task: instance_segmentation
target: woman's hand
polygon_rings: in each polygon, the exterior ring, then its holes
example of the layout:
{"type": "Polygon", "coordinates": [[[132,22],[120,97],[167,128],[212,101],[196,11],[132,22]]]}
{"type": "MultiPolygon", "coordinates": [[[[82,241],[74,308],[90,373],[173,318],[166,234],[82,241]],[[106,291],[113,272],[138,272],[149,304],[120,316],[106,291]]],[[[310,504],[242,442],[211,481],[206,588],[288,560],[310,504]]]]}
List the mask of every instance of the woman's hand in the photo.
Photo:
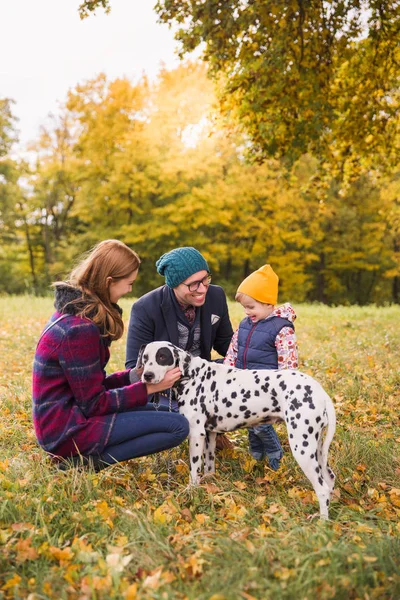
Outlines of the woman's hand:
{"type": "Polygon", "coordinates": [[[171,388],[175,382],[179,380],[181,376],[181,370],[177,367],[167,372],[163,380],[156,384],[149,384],[151,383],[146,384],[148,394],[152,394],[158,392],[171,388]]]}

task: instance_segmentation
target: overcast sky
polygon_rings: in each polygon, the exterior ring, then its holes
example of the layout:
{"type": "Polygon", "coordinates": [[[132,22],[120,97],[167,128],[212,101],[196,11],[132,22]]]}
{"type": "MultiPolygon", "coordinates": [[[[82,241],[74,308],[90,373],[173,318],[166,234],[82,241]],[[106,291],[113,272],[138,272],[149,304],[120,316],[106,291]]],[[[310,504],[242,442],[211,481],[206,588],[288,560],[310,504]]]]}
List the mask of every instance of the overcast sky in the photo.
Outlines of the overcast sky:
{"type": "Polygon", "coordinates": [[[13,110],[18,119],[19,136],[22,145],[38,136],[40,124],[44,123],[49,112],[57,112],[58,103],[65,100],[68,89],[104,71],[110,78],[125,76],[136,82],[144,71],[151,79],[155,78],[163,61],[168,69],[176,66],[179,61],[174,51],[176,47],[172,31],[165,25],[157,23],[157,16],[153,9],[156,0],[111,0],[112,10],[107,16],[101,8],[96,14],[82,21],[78,14],[79,0],[0,0],[0,97],[7,97],[16,100],[13,110]]]}

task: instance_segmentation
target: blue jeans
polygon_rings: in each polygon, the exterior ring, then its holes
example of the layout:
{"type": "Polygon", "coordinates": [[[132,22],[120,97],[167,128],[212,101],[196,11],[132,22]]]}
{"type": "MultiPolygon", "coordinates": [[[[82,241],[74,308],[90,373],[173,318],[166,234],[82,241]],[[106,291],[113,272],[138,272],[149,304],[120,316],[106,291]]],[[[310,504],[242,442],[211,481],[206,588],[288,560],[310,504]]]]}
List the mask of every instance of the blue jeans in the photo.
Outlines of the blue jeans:
{"type": "Polygon", "coordinates": [[[101,454],[100,459],[109,465],[134,458],[148,455],[178,446],[189,434],[189,423],[185,417],[175,412],[169,412],[167,407],[160,406],[158,411],[154,408],[153,404],[149,403],[145,406],[128,412],[118,413],[115,420],[108,443],[101,454]]]}
{"type": "Polygon", "coordinates": [[[270,467],[274,470],[278,470],[280,465],[280,461],[283,455],[283,450],[278,437],[272,425],[268,424],[262,424],[248,429],[248,435],[251,455],[257,460],[263,460],[267,455],[270,467]]]}

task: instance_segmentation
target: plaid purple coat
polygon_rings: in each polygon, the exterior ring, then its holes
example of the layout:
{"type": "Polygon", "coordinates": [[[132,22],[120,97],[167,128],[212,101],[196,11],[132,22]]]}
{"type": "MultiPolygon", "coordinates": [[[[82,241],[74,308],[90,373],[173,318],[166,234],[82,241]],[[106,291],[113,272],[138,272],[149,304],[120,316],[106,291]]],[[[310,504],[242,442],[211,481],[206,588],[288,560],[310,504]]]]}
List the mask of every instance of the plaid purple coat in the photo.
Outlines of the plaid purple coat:
{"type": "MultiPolygon", "coordinates": [[[[104,369],[109,359],[109,341],[100,335],[100,331],[96,325],[88,319],[68,314],[41,337],[37,346],[33,368],[33,420],[38,442],[46,451],[58,456],[67,457],[78,453],[85,454],[101,453],[108,441],[117,413],[131,410],[147,403],[147,391],[144,383],[129,384],[129,370],[115,373],[107,377],[104,369]]],[[[62,315],[57,311],[50,319],[49,324],[62,315]]]]}

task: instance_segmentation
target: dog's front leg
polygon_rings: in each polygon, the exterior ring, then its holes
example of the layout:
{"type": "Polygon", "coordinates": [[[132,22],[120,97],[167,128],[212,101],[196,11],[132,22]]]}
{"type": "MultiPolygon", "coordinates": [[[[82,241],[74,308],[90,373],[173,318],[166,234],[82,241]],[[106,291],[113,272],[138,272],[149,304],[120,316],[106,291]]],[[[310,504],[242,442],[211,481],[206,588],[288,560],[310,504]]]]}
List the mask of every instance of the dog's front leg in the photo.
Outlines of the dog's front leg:
{"type": "Polygon", "coordinates": [[[190,477],[192,485],[198,485],[200,481],[205,440],[206,433],[204,429],[191,429],[189,437],[189,444],[190,466],[190,477]]]}
{"type": "Polygon", "coordinates": [[[205,476],[210,475],[215,473],[215,456],[216,438],[217,434],[214,432],[208,431],[206,441],[204,455],[204,472],[205,476]]]}

